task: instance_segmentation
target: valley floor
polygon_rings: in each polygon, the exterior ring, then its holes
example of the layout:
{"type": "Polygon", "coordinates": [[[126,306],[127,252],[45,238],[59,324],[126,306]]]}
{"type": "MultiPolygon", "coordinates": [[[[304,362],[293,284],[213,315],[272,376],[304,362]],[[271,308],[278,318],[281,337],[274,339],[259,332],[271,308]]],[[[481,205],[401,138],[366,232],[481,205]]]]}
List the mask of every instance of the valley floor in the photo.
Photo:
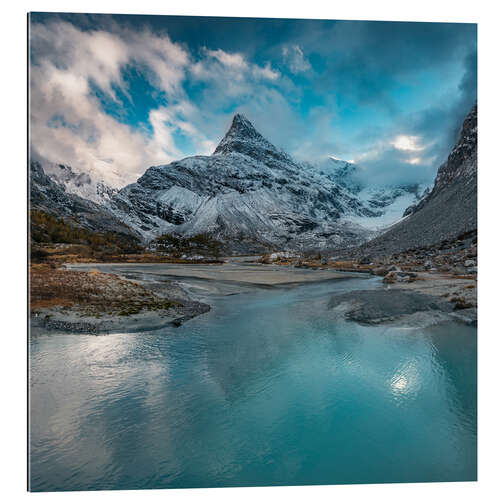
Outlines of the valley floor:
{"type": "Polygon", "coordinates": [[[378,288],[369,291],[359,290],[346,295],[334,294],[329,308],[337,308],[348,320],[371,324],[419,321],[437,322],[454,318],[470,324],[475,323],[477,312],[476,283],[475,275],[459,275],[435,270],[418,272],[403,271],[395,265],[361,264],[351,261],[333,261],[282,259],[273,264],[264,264],[265,257],[227,257],[224,264],[77,263],[55,268],[49,264],[31,264],[31,332],[54,330],[88,333],[98,333],[154,330],[168,325],[179,326],[185,321],[211,309],[204,301],[204,297],[231,295],[254,290],[285,287],[345,278],[369,278],[374,275],[384,276],[378,288]]]}

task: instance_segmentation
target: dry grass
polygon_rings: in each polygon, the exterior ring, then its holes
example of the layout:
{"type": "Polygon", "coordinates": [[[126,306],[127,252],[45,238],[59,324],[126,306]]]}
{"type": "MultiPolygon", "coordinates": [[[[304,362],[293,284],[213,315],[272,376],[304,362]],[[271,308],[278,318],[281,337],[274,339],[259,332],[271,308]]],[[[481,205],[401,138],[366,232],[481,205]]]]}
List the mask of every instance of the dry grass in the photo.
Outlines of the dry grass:
{"type": "Polygon", "coordinates": [[[163,263],[196,264],[201,264],[212,263],[219,264],[224,263],[220,260],[209,258],[201,260],[191,260],[183,259],[151,252],[146,252],[134,254],[124,254],[98,253],[92,252],[88,246],[79,244],[43,244],[45,245],[38,247],[48,254],[44,261],[59,266],[68,263],[99,263],[103,262],[112,263],[163,263]]]}
{"type": "Polygon", "coordinates": [[[157,310],[180,306],[180,304],[163,299],[137,283],[125,280],[111,274],[99,272],[95,270],[89,272],[54,269],[48,264],[32,264],[30,271],[30,306],[32,312],[57,306],[75,309],[83,313],[93,314],[104,313],[123,315],[135,314],[143,310],[157,310]]]}

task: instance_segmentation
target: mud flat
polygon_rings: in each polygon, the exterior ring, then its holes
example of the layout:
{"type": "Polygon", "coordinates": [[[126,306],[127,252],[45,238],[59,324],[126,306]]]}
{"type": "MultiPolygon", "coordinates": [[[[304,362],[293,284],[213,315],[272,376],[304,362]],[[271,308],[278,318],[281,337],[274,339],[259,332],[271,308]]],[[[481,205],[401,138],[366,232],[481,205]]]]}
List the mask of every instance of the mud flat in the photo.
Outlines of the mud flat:
{"type": "Polygon", "coordinates": [[[310,270],[258,265],[235,259],[223,265],[201,264],[133,264],[127,263],[99,264],[95,263],[79,264],[68,264],[63,268],[55,269],[48,265],[33,265],[31,269],[31,334],[48,330],[80,333],[97,333],[150,331],[170,325],[179,326],[184,322],[210,310],[210,306],[204,302],[203,298],[243,293],[251,290],[346,278],[348,274],[327,270],[310,270]]]}

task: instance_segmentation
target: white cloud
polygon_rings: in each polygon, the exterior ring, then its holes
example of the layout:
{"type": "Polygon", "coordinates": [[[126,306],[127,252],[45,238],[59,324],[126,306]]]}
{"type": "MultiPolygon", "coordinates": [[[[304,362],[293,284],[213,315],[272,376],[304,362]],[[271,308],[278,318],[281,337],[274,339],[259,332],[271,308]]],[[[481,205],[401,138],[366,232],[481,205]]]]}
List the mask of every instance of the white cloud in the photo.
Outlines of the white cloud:
{"type": "Polygon", "coordinates": [[[245,70],[249,67],[247,63],[241,54],[237,53],[227,53],[221,49],[215,50],[210,50],[206,49],[205,52],[206,55],[215,59],[220,62],[223,66],[238,70],[245,70]]]}
{"type": "Polygon", "coordinates": [[[420,138],[416,136],[402,135],[398,135],[392,142],[392,144],[396,149],[404,151],[420,151],[426,148],[420,144],[420,138]]]}
{"type": "Polygon", "coordinates": [[[213,111],[221,102],[228,103],[231,99],[254,95],[256,86],[278,80],[280,74],[268,64],[261,66],[248,62],[242,54],[205,49],[200,60],[195,63],[186,48],[173,42],[166,34],[158,35],[146,30],[139,32],[114,26],[111,31],[95,30],[88,31],[82,30],[67,22],[58,21],[47,24],[32,24],[30,34],[32,51],[30,125],[32,151],[53,163],[67,163],[77,170],[89,172],[118,187],[134,181],[151,165],[168,163],[187,155],[176,144],[175,135],[180,132],[189,139],[197,154],[211,154],[215,148],[217,140],[205,134],[214,132],[213,123],[224,119],[213,111]],[[117,104],[125,106],[132,104],[133,99],[122,76],[127,65],[135,65],[155,88],[166,95],[168,104],[149,110],[148,119],[152,131],[130,126],[105,112],[93,90],[93,84],[117,104]],[[183,88],[183,83],[187,78],[202,80],[213,97],[196,106],[190,101],[183,88]],[[116,92],[118,88],[131,102],[122,104],[116,92]]]}
{"type": "Polygon", "coordinates": [[[276,81],[280,77],[280,73],[272,68],[269,62],[265,66],[249,63],[242,54],[225,52],[221,49],[215,50],[210,50],[206,48],[203,51],[203,58],[190,67],[192,77],[205,82],[218,82],[232,95],[238,95],[246,92],[252,84],[256,83],[261,80],[276,81]]]}
{"type": "Polygon", "coordinates": [[[422,159],[419,157],[411,157],[411,158],[407,160],[407,164],[408,163],[412,165],[417,165],[422,163],[422,159]]]}
{"type": "Polygon", "coordinates": [[[121,186],[135,180],[149,165],[168,162],[183,156],[174,143],[173,134],[178,127],[175,120],[165,121],[162,108],[150,111],[149,119],[154,133],[150,134],[122,123],[104,111],[92,90],[91,82],[112,99],[117,101],[115,88],[119,88],[128,96],[128,90],[122,78],[122,69],[128,64],[134,63],[144,70],[144,74],[160,91],[164,92],[175,102],[183,98],[182,81],[185,77],[185,69],[190,61],[188,52],[165,36],[157,36],[147,31],[139,32],[126,31],[114,33],[103,31],[83,31],[66,22],[58,22],[47,25],[36,24],[31,27],[31,43],[34,61],[31,67],[30,131],[33,150],[51,162],[64,162],[79,170],[95,173],[111,184],[121,186]]]}
{"type": "Polygon", "coordinates": [[[276,80],[280,77],[280,73],[279,72],[272,69],[270,63],[268,63],[263,67],[259,67],[261,66],[254,65],[252,71],[254,76],[258,78],[261,78],[269,80],[276,80]]]}
{"type": "Polygon", "coordinates": [[[282,47],[282,54],[285,64],[287,64],[291,72],[295,74],[302,73],[307,71],[311,69],[311,65],[309,61],[305,56],[300,46],[296,45],[291,45],[282,47]]]}

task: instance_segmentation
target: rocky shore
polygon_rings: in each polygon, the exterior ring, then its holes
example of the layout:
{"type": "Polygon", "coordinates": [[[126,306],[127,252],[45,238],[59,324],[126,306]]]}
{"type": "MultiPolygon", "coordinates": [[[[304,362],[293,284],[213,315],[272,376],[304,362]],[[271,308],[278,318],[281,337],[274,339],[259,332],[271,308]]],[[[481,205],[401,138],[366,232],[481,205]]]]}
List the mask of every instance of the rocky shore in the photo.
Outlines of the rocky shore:
{"type": "Polygon", "coordinates": [[[383,278],[384,289],[370,292],[353,292],[345,297],[340,295],[332,298],[331,307],[344,311],[346,319],[366,323],[387,323],[405,319],[423,317],[435,321],[453,318],[472,324],[477,323],[477,231],[471,231],[451,240],[444,240],[437,244],[385,256],[375,256],[356,250],[356,254],[345,252],[335,254],[319,253],[310,257],[282,252],[262,257],[259,261],[264,265],[272,264],[306,269],[331,270],[372,274],[383,278]]]}
{"type": "Polygon", "coordinates": [[[453,306],[447,302],[422,293],[393,289],[386,289],[382,290],[369,290],[353,291],[336,295],[330,298],[329,309],[336,309],[342,313],[347,320],[354,321],[363,324],[381,324],[404,320],[406,322],[418,313],[429,313],[428,317],[433,321],[441,317],[441,313],[448,313],[453,310],[453,306]]]}

